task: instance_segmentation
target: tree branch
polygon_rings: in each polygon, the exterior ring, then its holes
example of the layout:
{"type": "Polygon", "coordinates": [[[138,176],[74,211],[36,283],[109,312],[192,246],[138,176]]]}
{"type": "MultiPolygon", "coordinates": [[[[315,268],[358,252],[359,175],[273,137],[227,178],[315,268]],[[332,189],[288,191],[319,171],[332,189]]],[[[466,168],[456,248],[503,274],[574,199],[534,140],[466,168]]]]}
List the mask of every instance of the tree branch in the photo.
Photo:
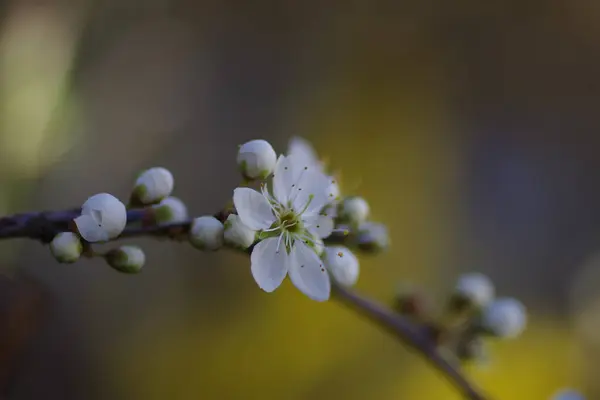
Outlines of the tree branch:
{"type": "MultiPolygon", "coordinates": [[[[420,353],[433,367],[439,371],[469,400],[486,400],[485,396],[468,380],[458,364],[453,364],[440,353],[436,344],[435,339],[427,327],[416,324],[386,307],[345,288],[334,284],[333,289],[333,297],[350,308],[386,330],[402,342],[420,353]]],[[[70,209],[72,210],[24,213],[0,218],[0,239],[27,238],[47,243],[51,242],[54,236],[61,232],[69,231],[72,227],[72,220],[79,215],[80,209],[70,209]]],[[[146,214],[145,210],[128,210],[128,225],[123,232],[117,239],[124,238],[148,236],[170,238],[180,238],[188,232],[191,221],[163,226],[151,225],[147,226],[144,221],[146,214]]],[[[231,211],[226,210],[213,215],[221,221],[225,221],[231,211]]],[[[344,237],[335,234],[326,243],[339,243],[344,237]]]]}
{"type": "Polygon", "coordinates": [[[390,333],[398,339],[421,354],[430,364],[444,375],[468,400],[486,400],[485,396],[469,381],[461,370],[459,365],[454,365],[440,354],[430,330],[426,327],[417,325],[406,318],[396,313],[383,305],[362,296],[339,285],[334,284],[332,293],[334,297],[356,312],[364,316],[390,333]]]}

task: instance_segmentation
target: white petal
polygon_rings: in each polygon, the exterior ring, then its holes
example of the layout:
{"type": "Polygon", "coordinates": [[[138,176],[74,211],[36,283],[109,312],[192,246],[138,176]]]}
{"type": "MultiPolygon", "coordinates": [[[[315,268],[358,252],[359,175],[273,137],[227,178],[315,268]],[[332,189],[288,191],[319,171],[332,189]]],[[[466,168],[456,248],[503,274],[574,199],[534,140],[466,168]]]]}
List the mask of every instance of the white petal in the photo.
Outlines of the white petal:
{"type": "Polygon", "coordinates": [[[285,205],[287,203],[292,186],[296,183],[299,170],[297,160],[290,156],[280,156],[277,162],[273,175],[273,194],[276,200],[285,205]]]}
{"type": "Polygon", "coordinates": [[[89,242],[103,242],[109,240],[109,235],[107,231],[101,226],[97,220],[90,215],[82,215],[74,219],[78,231],[82,238],[89,242]]]}
{"type": "Polygon", "coordinates": [[[290,196],[294,210],[297,212],[305,211],[310,214],[314,214],[319,212],[323,209],[325,205],[334,200],[333,193],[329,190],[331,186],[331,178],[318,171],[313,167],[306,167],[300,175],[298,180],[294,187],[290,196]]]}
{"type": "Polygon", "coordinates": [[[239,216],[244,224],[248,227],[254,230],[260,230],[269,228],[275,220],[275,217],[268,201],[263,195],[252,189],[248,188],[235,188],[233,198],[235,207],[239,216]]]}
{"type": "Polygon", "coordinates": [[[268,238],[258,243],[254,248],[251,255],[251,271],[254,278],[260,288],[267,292],[271,292],[280,286],[288,271],[288,267],[291,256],[286,252],[284,244],[280,243],[278,238],[268,238]]]}
{"type": "Polygon", "coordinates": [[[332,232],[334,228],[334,221],[330,216],[318,215],[313,215],[303,216],[303,220],[308,230],[314,235],[320,238],[325,238],[329,236],[332,232]]]}
{"type": "Polygon", "coordinates": [[[311,144],[305,139],[298,137],[293,137],[290,141],[288,147],[288,154],[293,156],[303,163],[309,165],[320,163],[319,162],[317,155],[311,144]]]}
{"type": "Polygon", "coordinates": [[[329,299],[331,288],[330,279],[321,260],[313,250],[300,241],[296,241],[291,253],[292,257],[292,263],[290,264],[288,273],[291,280],[297,288],[310,298],[317,301],[325,301],[329,299]]]}

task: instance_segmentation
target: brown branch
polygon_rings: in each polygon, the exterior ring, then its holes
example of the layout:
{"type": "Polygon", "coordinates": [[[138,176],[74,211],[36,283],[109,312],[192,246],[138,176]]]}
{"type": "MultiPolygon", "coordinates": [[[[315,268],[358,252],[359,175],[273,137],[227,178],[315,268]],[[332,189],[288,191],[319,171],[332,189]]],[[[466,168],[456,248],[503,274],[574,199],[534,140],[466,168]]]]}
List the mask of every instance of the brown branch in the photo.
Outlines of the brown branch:
{"type": "MultiPolygon", "coordinates": [[[[469,381],[457,363],[453,363],[442,356],[436,345],[436,341],[428,328],[414,323],[385,306],[338,285],[333,285],[333,297],[341,302],[356,312],[364,316],[390,333],[403,343],[420,353],[433,367],[439,371],[469,400],[486,400],[485,396],[469,381]]],[[[72,226],[71,221],[79,215],[79,209],[65,211],[25,213],[0,218],[0,239],[23,238],[38,240],[44,243],[49,243],[56,234],[70,230],[72,226]]],[[[128,225],[120,236],[115,239],[148,236],[176,239],[185,238],[192,221],[162,226],[150,225],[145,224],[145,210],[128,210],[128,225]]],[[[334,234],[326,243],[343,243],[344,235],[334,234]]],[[[213,215],[221,221],[225,221],[231,211],[227,210],[213,215]]]]}
{"type": "Polygon", "coordinates": [[[354,311],[366,317],[390,333],[402,342],[420,353],[430,364],[444,375],[468,400],[486,400],[485,396],[469,381],[461,370],[459,365],[455,365],[445,358],[440,353],[430,332],[426,327],[419,326],[385,306],[362,296],[339,285],[333,285],[333,297],[346,305],[354,311]]]}

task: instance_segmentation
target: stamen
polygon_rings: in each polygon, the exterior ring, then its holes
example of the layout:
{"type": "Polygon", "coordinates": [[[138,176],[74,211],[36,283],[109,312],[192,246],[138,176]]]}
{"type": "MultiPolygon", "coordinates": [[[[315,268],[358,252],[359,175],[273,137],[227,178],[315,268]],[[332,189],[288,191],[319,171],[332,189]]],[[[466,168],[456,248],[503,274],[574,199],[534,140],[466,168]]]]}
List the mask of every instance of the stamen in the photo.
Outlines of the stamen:
{"type": "Polygon", "coordinates": [[[282,239],[284,235],[284,233],[282,233],[279,237],[277,245],[276,253],[279,253],[279,250],[282,239]]]}

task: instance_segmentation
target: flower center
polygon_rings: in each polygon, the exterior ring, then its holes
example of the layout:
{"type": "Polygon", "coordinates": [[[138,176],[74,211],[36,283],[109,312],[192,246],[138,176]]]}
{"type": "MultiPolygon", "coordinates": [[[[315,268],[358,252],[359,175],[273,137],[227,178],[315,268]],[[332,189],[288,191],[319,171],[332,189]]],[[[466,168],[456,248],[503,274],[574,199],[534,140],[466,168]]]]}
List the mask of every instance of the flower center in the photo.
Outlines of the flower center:
{"type": "Polygon", "coordinates": [[[279,217],[279,225],[282,231],[286,231],[290,233],[300,233],[303,229],[303,225],[301,220],[298,214],[291,210],[285,210],[279,217]]]}

